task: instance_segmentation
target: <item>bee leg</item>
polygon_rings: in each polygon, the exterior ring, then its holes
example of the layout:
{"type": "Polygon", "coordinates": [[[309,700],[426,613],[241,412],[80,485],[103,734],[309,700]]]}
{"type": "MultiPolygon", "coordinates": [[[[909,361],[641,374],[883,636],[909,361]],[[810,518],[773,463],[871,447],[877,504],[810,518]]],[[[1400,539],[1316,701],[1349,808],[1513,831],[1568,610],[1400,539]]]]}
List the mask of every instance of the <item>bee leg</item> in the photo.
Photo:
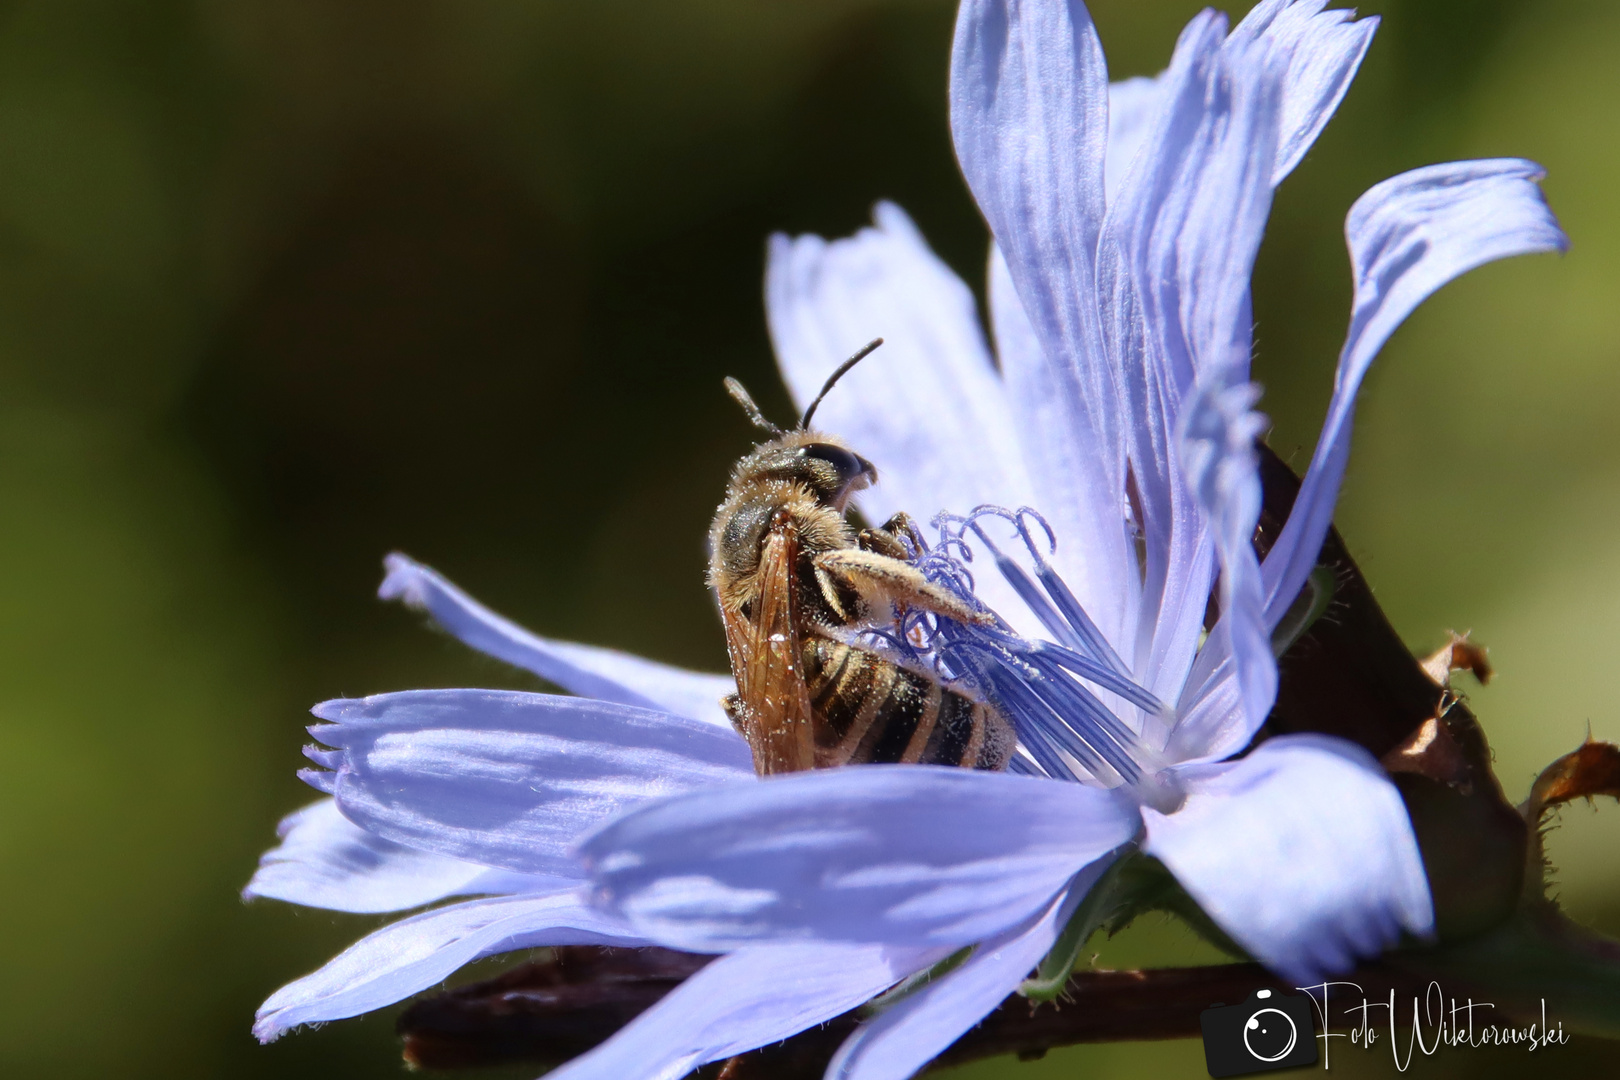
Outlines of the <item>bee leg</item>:
{"type": "Polygon", "coordinates": [[[857,536],[857,547],[861,550],[878,554],[903,561],[908,561],[912,554],[897,537],[885,529],[869,528],[861,531],[857,536]]]}
{"type": "Polygon", "coordinates": [[[993,617],[977,612],[953,593],[929,581],[916,567],[905,561],[874,552],[851,548],[841,548],[816,555],[813,563],[818,570],[847,583],[859,593],[868,612],[883,610],[884,604],[897,608],[922,610],[970,624],[989,624],[993,617]]]}
{"type": "Polygon", "coordinates": [[[883,530],[893,535],[903,537],[909,540],[915,548],[921,549],[924,545],[922,534],[915,522],[906,512],[897,512],[882,526],[883,530]]]}
{"type": "Polygon", "coordinates": [[[880,528],[863,529],[857,536],[857,546],[862,550],[869,551],[904,561],[910,561],[914,553],[923,550],[921,535],[912,519],[902,512],[896,514],[880,528]]]}

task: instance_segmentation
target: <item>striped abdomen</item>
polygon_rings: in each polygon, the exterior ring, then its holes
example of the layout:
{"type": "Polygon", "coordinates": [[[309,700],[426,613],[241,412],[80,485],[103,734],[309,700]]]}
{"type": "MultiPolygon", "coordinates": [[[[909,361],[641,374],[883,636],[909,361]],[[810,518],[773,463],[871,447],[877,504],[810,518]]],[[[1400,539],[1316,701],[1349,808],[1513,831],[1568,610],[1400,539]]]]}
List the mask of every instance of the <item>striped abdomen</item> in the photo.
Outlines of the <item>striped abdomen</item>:
{"type": "Polygon", "coordinates": [[[974,701],[922,675],[900,667],[875,653],[812,635],[803,643],[803,676],[813,710],[817,768],[860,763],[914,763],[949,765],[995,770],[1004,768],[1016,742],[1010,723],[993,707],[974,701]]]}

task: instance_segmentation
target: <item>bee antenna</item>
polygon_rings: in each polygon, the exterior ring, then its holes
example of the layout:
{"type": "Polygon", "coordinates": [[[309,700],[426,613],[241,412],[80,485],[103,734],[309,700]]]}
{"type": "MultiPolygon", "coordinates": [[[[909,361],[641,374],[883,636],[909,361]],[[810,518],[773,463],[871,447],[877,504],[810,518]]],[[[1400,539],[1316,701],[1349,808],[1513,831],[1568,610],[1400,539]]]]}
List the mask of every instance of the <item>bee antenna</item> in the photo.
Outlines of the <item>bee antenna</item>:
{"type": "Polygon", "coordinates": [[[806,409],[799,423],[799,430],[807,429],[814,414],[819,405],[828,393],[841,378],[858,363],[869,355],[885,342],[881,337],[874,339],[842,363],[828,378],[817,396],[806,409]]]}
{"type": "Polygon", "coordinates": [[[765,417],[744,386],[737,379],[728,376],[723,382],[728,393],[742,408],[752,424],[774,436],[782,436],[784,432],[765,417]]]}

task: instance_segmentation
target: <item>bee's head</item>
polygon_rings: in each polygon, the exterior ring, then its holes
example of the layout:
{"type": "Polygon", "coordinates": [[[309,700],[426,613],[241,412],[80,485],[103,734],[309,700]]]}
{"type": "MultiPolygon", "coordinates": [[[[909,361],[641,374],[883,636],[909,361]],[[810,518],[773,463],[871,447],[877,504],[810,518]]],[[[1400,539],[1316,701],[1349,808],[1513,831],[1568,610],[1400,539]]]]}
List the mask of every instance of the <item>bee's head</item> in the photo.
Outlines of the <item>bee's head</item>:
{"type": "Polygon", "coordinates": [[[733,481],[743,480],[780,480],[800,484],[811,489],[822,503],[843,512],[851,495],[873,484],[877,478],[875,466],[837,439],[810,429],[810,422],[819,404],[841,377],[884,342],[879,337],[863,347],[835,370],[803,414],[796,429],[787,432],[767,420],[741,383],[732,377],[725,380],[726,389],[742,407],[754,425],[773,436],[740,462],[733,481]]]}
{"type": "Polygon", "coordinates": [[[842,513],[846,508],[850,496],[876,482],[877,473],[874,465],[836,438],[820,432],[796,430],[761,444],[738,464],[736,477],[756,481],[776,480],[801,485],[811,490],[820,502],[842,513]]]}

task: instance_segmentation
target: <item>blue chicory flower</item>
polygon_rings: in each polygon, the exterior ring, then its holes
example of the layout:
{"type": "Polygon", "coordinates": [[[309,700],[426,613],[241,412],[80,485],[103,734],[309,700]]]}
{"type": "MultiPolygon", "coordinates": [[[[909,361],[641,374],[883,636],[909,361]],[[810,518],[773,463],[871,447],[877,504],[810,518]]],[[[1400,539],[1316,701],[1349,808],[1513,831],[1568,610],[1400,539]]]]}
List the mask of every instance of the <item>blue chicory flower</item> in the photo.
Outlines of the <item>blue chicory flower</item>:
{"type": "Polygon", "coordinates": [[[527,634],[477,605],[427,569],[395,556],[382,592],[426,609],[462,640],[595,700],[485,691],[423,691],[322,705],[310,782],[333,796],[291,817],[247,892],[344,910],[400,910],[453,896],[482,895],[389,925],[265,1003],[260,1038],[397,1001],[477,956],[544,943],[662,944],[726,954],[559,1077],[666,1076],[779,1039],[844,1011],[967,945],[969,960],[863,1024],[828,1075],[901,1078],[923,1065],[1019,985],[1120,846],[1138,837],[1232,937],[1276,970],[1299,979],[1342,968],[1433,924],[1421,862],[1399,796],[1364,751],[1326,736],[1275,738],[1235,761],[1269,711],[1277,681],[1270,637],[1312,571],[1344,473],[1356,389],[1381,344],[1428,293],[1481,262],[1565,245],[1526,161],[1470,161],[1415,170],[1373,187],[1347,219],[1356,302],[1327,421],[1291,517],[1262,566],[1250,544],[1259,510],[1248,281],[1274,188],[1298,163],[1345,93],[1377,26],[1311,0],[1264,0],[1228,35],[1223,17],[1207,11],[1186,27],[1166,73],[1109,87],[1094,27],[1079,0],[965,0],[959,17],[952,71],[952,123],[960,161],[994,237],[989,291],[998,364],[991,361],[968,289],[937,260],[898,207],[879,206],[875,226],[846,241],[774,238],[766,287],[772,334],[789,386],[803,403],[851,345],[881,334],[891,344],[822,407],[822,420],[883,467],[884,483],[860,495],[864,515],[973,506],[1040,507],[1058,543],[977,582],[977,597],[1005,619],[998,632],[936,630],[936,659],[1009,707],[1020,731],[1023,776],[897,765],[861,767],[753,781],[746,749],[717,707],[730,681],[527,634]],[[1202,621],[1214,587],[1221,617],[1206,637],[1202,621]]]}

